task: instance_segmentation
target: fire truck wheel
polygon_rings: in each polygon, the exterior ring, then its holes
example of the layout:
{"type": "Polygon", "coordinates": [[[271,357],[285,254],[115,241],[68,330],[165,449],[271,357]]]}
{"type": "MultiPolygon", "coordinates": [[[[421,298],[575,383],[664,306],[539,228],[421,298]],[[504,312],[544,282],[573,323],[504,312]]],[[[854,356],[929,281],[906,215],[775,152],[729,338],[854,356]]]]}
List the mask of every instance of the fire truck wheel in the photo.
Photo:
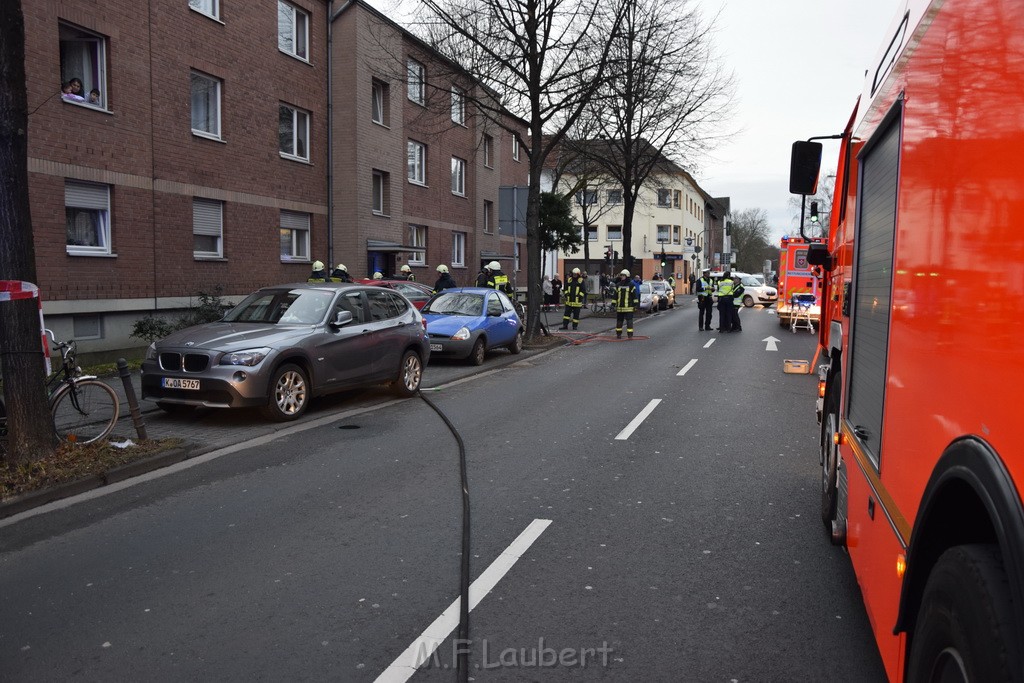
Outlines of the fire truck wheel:
{"type": "Polygon", "coordinates": [[[1001,556],[995,544],[956,546],[945,551],[934,566],[927,582],[911,638],[907,680],[916,683],[920,681],[1014,681],[1014,655],[1009,648],[1013,630],[1013,620],[1009,587],[1001,556]]]}
{"type": "Polygon", "coordinates": [[[820,450],[822,470],[821,517],[827,533],[832,533],[832,521],[836,519],[838,494],[837,484],[839,457],[839,449],[835,442],[834,436],[839,430],[838,399],[835,391],[828,391],[825,398],[825,404],[822,419],[820,442],[820,450]]]}

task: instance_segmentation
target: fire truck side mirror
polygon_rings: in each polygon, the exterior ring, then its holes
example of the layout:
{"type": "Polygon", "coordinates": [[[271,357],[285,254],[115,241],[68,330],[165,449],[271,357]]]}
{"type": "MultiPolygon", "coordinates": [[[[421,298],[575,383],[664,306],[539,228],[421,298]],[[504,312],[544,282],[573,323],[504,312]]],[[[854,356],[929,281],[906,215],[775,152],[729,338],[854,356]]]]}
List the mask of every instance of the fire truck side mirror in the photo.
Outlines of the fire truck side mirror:
{"type": "Polygon", "coordinates": [[[793,194],[812,195],[816,194],[818,177],[820,170],[822,151],[822,144],[817,142],[797,141],[792,144],[790,179],[790,192],[793,194]]]}
{"type": "Polygon", "coordinates": [[[833,259],[826,244],[822,243],[809,243],[806,259],[808,264],[815,266],[820,266],[825,272],[831,272],[834,267],[833,259]]]}

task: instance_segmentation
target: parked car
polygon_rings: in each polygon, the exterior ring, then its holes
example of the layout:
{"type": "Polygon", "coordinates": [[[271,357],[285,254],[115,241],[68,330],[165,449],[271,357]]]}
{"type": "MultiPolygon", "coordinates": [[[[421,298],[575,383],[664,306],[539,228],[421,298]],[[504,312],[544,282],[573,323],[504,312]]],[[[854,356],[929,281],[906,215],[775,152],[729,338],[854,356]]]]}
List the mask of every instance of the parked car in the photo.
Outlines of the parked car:
{"type": "Polygon", "coordinates": [[[638,308],[641,311],[650,313],[658,309],[659,299],[658,295],[654,290],[650,282],[644,282],[640,284],[640,299],[638,308]]]}
{"type": "Polygon", "coordinates": [[[650,283],[653,290],[658,296],[657,306],[658,310],[666,310],[670,308],[674,308],[674,293],[665,280],[651,280],[650,283]]]}
{"type": "Polygon", "coordinates": [[[200,406],[219,408],[258,407],[269,418],[281,421],[294,420],[303,414],[314,396],[386,382],[401,396],[412,396],[419,387],[430,352],[422,316],[406,298],[394,290],[352,283],[300,283],[267,287],[254,292],[225,314],[221,321],[186,328],[150,345],[142,366],[142,398],[154,400],[164,411],[175,412],[200,406]]]}
{"type": "Polygon", "coordinates": [[[464,358],[476,365],[483,364],[487,351],[497,348],[505,347],[513,354],[521,353],[523,346],[524,326],[511,301],[503,292],[487,288],[465,287],[444,290],[433,296],[422,309],[426,325],[432,357],[464,358]]]}
{"type": "Polygon", "coordinates": [[[778,301],[778,292],[776,288],[772,286],[766,285],[757,276],[746,273],[737,272],[733,275],[740,277],[744,290],[743,303],[745,307],[752,307],[759,304],[765,307],[769,306],[778,301]]]}
{"type": "Polygon", "coordinates": [[[388,288],[399,292],[409,300],[417,309],[421,309],[426,302],[432,295],[432,287],[413,281],[382,279],[383,280],[371,279],[356,279],[358,283],[388,288]]]}

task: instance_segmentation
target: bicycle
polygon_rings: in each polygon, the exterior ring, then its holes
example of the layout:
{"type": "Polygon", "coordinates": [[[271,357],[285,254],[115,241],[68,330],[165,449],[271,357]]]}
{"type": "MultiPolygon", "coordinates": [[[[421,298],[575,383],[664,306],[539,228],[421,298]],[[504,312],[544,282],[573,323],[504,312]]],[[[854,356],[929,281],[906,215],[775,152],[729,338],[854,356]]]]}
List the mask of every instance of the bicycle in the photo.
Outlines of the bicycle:
{"type": "MultiPolygon", "coordinates": [[[[52,331],[47,329],[46,333],[53,342],[52,350],[61,352],[61,366],[47,377],[46,384],[55,433],[62,442],[78,445],[90,444],[105,438],[113,431],[119,417],[120,406],[117,394],[111,387],[92,375],[84,375],[77,363],[77,344],[72,340],[65,342],[57,342],[52,331]]],[[[2,398],[0,398],[0,439],[6,438],[6,418],[2,398]]]]}

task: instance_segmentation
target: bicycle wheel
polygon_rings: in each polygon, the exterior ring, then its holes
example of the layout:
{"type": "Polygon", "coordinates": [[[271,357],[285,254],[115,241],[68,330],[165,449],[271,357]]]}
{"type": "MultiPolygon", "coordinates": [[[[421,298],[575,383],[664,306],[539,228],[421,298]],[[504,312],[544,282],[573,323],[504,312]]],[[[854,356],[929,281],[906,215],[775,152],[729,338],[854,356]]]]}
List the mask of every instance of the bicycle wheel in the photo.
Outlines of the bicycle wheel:
{"type": "Polygon", "coordinates": [[[56,433],[62,441],[80,445],[92,443],[105,437],[114,429],[119,416],[119,399],[113,389],[101,381],[89,379],[64,384],[51,399],[51,409],[56,433]]]}

